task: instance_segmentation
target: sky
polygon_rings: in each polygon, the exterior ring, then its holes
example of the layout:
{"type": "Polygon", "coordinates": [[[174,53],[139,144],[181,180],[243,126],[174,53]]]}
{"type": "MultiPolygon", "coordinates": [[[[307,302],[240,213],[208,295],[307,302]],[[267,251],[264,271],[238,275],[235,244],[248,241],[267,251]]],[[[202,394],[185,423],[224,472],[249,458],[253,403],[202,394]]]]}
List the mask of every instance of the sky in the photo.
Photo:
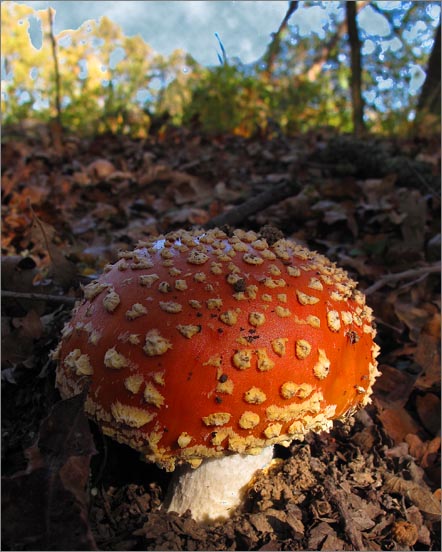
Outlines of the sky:
{"type": "Polygon", "coordinates": [[[128,37],[139,33],[146,42],[161,54],[168,55],[175,49],[180,48],[188,52],[202,65],[218,65],[219,45],[214,33],[219,35],[229,58],[239,57],[243,63],[253,62],[263,54],[272,32],[276,31],[286,12],[288,3],[284,1],[122,1],[29,1],[18,2],[30,5],[36,9],[44,9],[51,5],[56,11],[54,29],[56,33],[65,29],[77,29],[86,19],[99,19],[103,14],[119,25],[128,37]]]}
{"type": "MultiPolygon", "coordinates": [[[[88,19],[97,19],[105,15],[120,26],[128,37],[139,33],[147,43],[161,54],[168,55],[178,47],[188,52],[202,65],[217,65],[220,48],[215,33],[219,35],[229,58],[238,58],[245,64],[254,62],[262,56],[271,38],[271,34],[277,30],[286,12],[288,5],[288,1],[217,1],[171,0],[105,1],[83,0],[36,1],[32,0],[22,0],[17,2],[29,5],[36,9],[45,9],[50,6],[56,10],[54,29],[56,33],[66,29],[75,29],[88,19]]],[[[342,7],[343,2],[328,1],[325,12],[318,5],[306,9],[300,6],[290,20],[292,24],[296,23],[301,37],[315,31],[322,39],[325,35],[324,27],[327,23],[327,14],[335,11],[342,7]]],[[[380,38],[389,33],[387,21],[369,6],[358,17],[358,25],[369,33],[380,38]]],[[[384,1],[383,6],[385,10],[401,3],[384,1]]]]}
{"type": "MultiPolygon", "coordinates": [[[[121,1],[69,0],[52,1],[18,0],[19,4],[27,4],[38,10],[52,7],[56,10],[54,28],[56,34],[64,29],[75,29],[89,19],[97,19],[104,15],[120,26],[126,36],[141,35],[144,40],[160,54],[167,56],[176,49],[181,49],[189,53],[202,65],[210,66],[219,65],[220,46],[216,34],[220,39],[229,59],[238,59],[245,64],[253,63],[261,58],[265,52],[272,35],[278,28],[287,10],[288,1],[231,1],[155,0],[121,1]]],[[[341,10],[344,2],[330,1],[324,3],[325,10],[316,5],[305,8],[302,4],[290,19],[290,23],[297,26],[297,33],[302,37],[314,32],[321,38],[325,38],[329,14],[341,10]]],[[[384,17],[369,5],[358,15],[358,24],[361,31],[366,33],[362,49],[362,54],[370,54],[376,42],[385,40],[389,32],[389,26],[384,17]]],[[[410,69],[411,75],[410,92],[416,94],[425,77],[424,69],[416,65],[410,69]]],[[[382,1],[383,9],[388,10],[402,5],[397,1],[382,1]]],[[[435,26],[440,12],[438,4],[432,7],[435,26]]],[[[385,42],[392,49],[396,47],[393,39],[385,42]]],[[[434,30],[428,29],[431,37],[434,30]]]]}
{"type": "MultiPolygon", "coordinates": [[[[218,34],[229,58],[238,58],[245,64],[254,62],[262,57],[271,38],[271,34],[277,30],[286,12],[288,5],[288,1],[207,1],[171,0],[105,1],[81,0],[43,1],[24,0],[17,2],[29,5],[36,9],[46,9],[49,5],[56,10],[55,21],[55,33],[68,29],[75,29],[88,19],[99,19],[103,14],[122,27],[124,33],[128,36],[140,34],[147,43],[161,54],[168,55],[175,49],[179,48],[188,52],[202,65],[218,65],[219,43],[214,33],[218,34]]],[[[303,36],[315,31],[323,39],[326,33],[323,27],[327,25],[327,15],[342,8],[343,2],[329,0],[324,11],[320,6],[298,7],[290,22],[298,26],[298,35],[303,36]]],[[[358,16],[358,24],[370,34],[381,37],[388,33],[388,24],[384,18],[369,6],[358,16]]],[[[389,4],[393,7],[401,2],[384,2],[384,6],[389,4]]]]}

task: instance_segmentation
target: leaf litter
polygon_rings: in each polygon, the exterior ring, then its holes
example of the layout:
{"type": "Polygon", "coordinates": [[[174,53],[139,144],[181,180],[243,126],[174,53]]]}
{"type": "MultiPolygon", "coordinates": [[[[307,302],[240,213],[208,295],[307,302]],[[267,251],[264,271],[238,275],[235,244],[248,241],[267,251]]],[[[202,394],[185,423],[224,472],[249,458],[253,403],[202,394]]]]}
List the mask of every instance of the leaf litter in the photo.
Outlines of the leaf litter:
{"type": "Polygon", "coordinates": [[[440,247],[439,146],[430,141],[364,140],[314,133],[290,137],[245,138],[232,136],[207,137],[173,127],[160,136],[140,140],[106,135],[95,138],[66,137],[61,148],[52,148],[50,136],[40,142],[31,136],[3,144],[2,205],[2,290],[6,290],[2,305],[2,375],[3,547],[13,550],[308,550],[440,550],[440,247]],[[303,443],[294,442],[289,449],[278,448],[274,465],[255,479],[247,492],[244,509],[222,524],[201,527],[187,514],[180,516],[160,510],[170,476],[154,466],[142,463],[134,452],[103,437],[81,412],[81,397],[61,401],[54,387],[54,363],[49,359],[70,309],[57,298],[69,301],[79,296],[80,287],[116,259],[118,250],[130,248],[141,238],[183,226],[210,225],[212,220],[227,221],[229,216],[247,230],[273,225],[292,238],[331,257],[358,280],[376,314],[382,375],[376,384],[373,403],[346,424],[337,422],[331,434],[309,435],[303,443]]]}

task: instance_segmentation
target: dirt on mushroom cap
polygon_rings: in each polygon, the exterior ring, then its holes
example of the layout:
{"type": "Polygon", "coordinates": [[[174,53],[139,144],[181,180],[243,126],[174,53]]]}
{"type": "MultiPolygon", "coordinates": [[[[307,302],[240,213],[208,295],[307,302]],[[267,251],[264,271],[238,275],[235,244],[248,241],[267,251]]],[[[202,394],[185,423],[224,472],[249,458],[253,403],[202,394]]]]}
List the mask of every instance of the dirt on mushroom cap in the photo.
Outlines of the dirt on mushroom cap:
{"type": "Polygon", "coordinates": [[[123,253],[116,265],[109,265],[100,279],[85,288],[85,299],[77,307],[65,331],[58,354],[57,384],[64,398],[77,393],[86,385],[90,386],[85,406],[88,414],[99,423],[106,434],[143,452],[145,457],[172,471],[177,461],[186,461],[195,466],[205,457],[223,455],[224,451],[254,453],[266,446],[302,438],[308,430],[330,429],[332,419],[368,402],[377,372],[376,359],[378,348],[374,341],[371,310],[349,276],[324,257],[283,238],[270,246],[256,233],[237,230],[230,237],[218,229],[201,232],[178,231],[140,243],[135,251],[123,253]]]}

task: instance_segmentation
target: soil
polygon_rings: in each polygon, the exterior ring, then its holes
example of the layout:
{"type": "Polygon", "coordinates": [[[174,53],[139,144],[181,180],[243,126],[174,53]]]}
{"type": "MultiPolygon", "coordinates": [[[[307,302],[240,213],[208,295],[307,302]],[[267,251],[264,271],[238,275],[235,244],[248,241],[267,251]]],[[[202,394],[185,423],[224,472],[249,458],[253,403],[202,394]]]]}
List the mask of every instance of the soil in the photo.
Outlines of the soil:
{"type": "Polygon", "coordinates": [[[175,128],[146,140],[107,136],[90,139],[64,135],[61,146],[45,127],[37,127],[32,135],[21,135],[3,145],[2,313],[2,550],[440,550],[440,190],[440,140],[385,140],[371,138],[359,142],[323,131],[297,137],[207,137],[175,128]],[[61,401],[54,384],[55,365],[50,356],[81,286],[100,273],[104,265],[115,260],[118,249],[131,247],[142,237],[182,226],[205,225],[231,211],[242,228],[258,230],[267,225],[268,239],[281,233],[329,256],[359,281],[376,316],[382,375],[376,383],[372,404],[345,422],[336,422],[331,433],[309,434],[303,442],[293,442],[289,448],[276,447],[274,463],[251,482],[241,508],[227,521],[205,526],[193,521],[189,512],[181,516],[160,509],[171,475],[143,462],[134,451],[107,438],[83,415],[81,396],[61,401]],[[279,190],[274,203],[266,192],[273,187],[279,190]]]}
{"type": "MultiPolygon", "coordinates": [[[[91,524],[99,549],[116,550],[392,550],[417,549],[421,550],[436,549],[440,542],[437,529],[438,503],[423,480],[424,474],[410,455],[403,455],[379,429],[374,408],[369,408],[345,426],[339,423],[330,434],[310,434],[303,443],[293,443],[288,450],[276,447],[274,464],[265,472],[258,474],[246,493],[242,510],[235,513],[229,521],[203,526],[193,521],[190,514],[182,516],[161,511],[161,500],[169,478],[148,465],[137,475],[143,482],[104,482],[94,487],[91,515],[91,524]],[[395,532],[402,523],[409,523],[411,528],[398,538],[395,532]],[[395,485],[402,490],[394,492],[395,485]]],[[[131,474],[134,458],[128,461],[131,474]]]]}

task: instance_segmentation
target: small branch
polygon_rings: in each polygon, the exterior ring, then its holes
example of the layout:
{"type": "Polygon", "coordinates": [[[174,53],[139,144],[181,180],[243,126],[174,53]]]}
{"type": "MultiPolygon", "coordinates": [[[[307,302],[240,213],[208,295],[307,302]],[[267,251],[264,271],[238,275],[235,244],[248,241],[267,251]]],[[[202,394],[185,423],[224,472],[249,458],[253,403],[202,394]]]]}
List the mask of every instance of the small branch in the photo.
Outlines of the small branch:
{"type": "Polygon", "coordinates": [[[281,37],[286,28],[287,28],[289,19],[296,10],[298,6],[298,1],[290,1],[287,11],[277,31],[273,36],[273,38],[268,48],[267,53],[265,57],[267,57],[266,68],[265,72],[270,79],[273,72],[273,68],[275,60],[279,53],[281,40],[281,37]]]}
{"type": "Polygon", "coordinates": [[[391,282],[395,282],[400,280],[417,278],[421,276],[425,277],[426,276],[433,273],[441,273],[441,265],[438,261],[438,263],[415,269],[412,269],[397,273],[389,274],[382,276],[373,284],[363,291],[365,295],[369,295],[381,288],[385,285],[391,282]]]}
{"type": "MultiPolygon", "coordinates": [[[[338,25],[335,32],[327,43],[323,43],[323,45],[319,52],[315,57],[310,67],[307,71],[307,77],[310,82],[315,81],[322,69],[322,68],[329,58],[332,51],[336,46],[340,38],[346,31],[346,20],[344,16],[343,21],[338,25]]],[[[358,14],[366,5],[370,4],[369,0],[365,0],[357,3],[355,7],[358,14]]]]}
{"type": "Polygon", "coordinates": [[[205,229],[224,226],[222,225],[237,226],[250,216],[278,202],[299,192],[301,186],[299,182],[294,180],[289,183],[285,183],[276,187],[272,187],[247,201],[213,218],[203,226],[205,229]]]}
{"type": "Polygon", "coordinates": [[[49,31],[50,29],[49,36],[51,42],[53,59],[54,63],[55,81],[55,100],[57,116],[57,120],[61,128],[61,88],[59,66],[57,52],[57,47],[55,38],[54,34],[53,23],[53,9],[48,7],[49,31]]]}
{"type": "Polygon", "coordinates": [[[34,301],[41,301],[51,303],[68,305],[73,307],[77,300],[75,297],[63,296],[52,295],[48,294],[19,292],[13,291],[1,290],[1,297],[5,299],[29,300],[34,301]]]}

